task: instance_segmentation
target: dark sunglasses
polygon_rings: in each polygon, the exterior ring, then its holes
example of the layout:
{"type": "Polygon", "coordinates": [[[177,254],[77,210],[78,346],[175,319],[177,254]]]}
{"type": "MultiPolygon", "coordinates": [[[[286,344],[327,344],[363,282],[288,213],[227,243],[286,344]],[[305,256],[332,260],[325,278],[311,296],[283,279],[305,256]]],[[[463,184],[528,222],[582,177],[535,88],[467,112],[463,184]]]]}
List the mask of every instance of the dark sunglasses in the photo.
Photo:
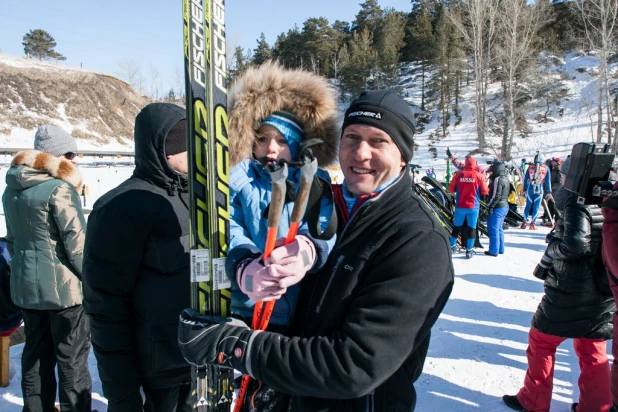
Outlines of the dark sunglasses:
{"type": "Polygon", "coordinates": [[[78,154],[74,152],[68,152],[64,154],[64,156],[67,160],[71,160],[75,158],[78,154]]]}

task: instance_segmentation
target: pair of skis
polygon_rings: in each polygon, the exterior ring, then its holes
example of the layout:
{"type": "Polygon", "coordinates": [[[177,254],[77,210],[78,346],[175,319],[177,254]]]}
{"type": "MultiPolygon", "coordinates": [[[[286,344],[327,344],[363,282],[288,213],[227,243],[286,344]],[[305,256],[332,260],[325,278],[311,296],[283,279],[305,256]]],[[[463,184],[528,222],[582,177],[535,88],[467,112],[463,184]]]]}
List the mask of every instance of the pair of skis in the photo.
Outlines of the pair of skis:
{"type": "MultiPolygon", "coordinates": [[[[203,314],[226,316],[230,314],[231,302],[230,284],[225,273],[225,257],[227,253],[229,238],[229,160],[228,137],[225,12],[225,0],[182,0],[187,133],[189,195],[191,266],[191,308],[203,314]]],[[[203,368],[192,367],[192,404],[199,412],[230,412],[233,396],[233,370],[214,366],[203,368]]]]}

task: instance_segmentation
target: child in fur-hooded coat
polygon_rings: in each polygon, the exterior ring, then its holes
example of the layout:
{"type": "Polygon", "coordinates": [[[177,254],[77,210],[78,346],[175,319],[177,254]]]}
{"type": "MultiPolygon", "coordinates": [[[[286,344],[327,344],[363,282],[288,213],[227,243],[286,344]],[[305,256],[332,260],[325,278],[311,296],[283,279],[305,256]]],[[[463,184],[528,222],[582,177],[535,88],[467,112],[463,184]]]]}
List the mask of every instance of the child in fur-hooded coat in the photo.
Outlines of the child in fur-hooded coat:
{"type": "MultiPolygon", "coordinates": [[[[271,163],[282,159],[294,161],[301,142],[315,138],[324,142],[311,148],[321,167],[334,163],[338,141],[336,122],[336,105],[334,92],[325,79],[303,70],[289,70],[272,61],[257,67],[249,68],[233,85],[229,94],[229,143],[232,168],[230,172],[230,201],[231,205],[230,242],[226,271],[232,284],[232,312],[242,316],[250,325],[255,301],[276,300],[268,330],[285,333],[295,310],[300,287],[298,283],[307,272],[315,271],[323,265],[334,243],[334,237],[328,241],[315,239],[309,234],[306,222],[301,225],[294,242],[283,247],[296,251],[297,260],[278,261],[276,250],[264,263],[262,256],[268,229],[264,212],[271,200],[271,176],[258,159],[268,158],[271,163]]],[[[278,230],[278,238],[285,237],[289,228],[293,202],[288,202],[284,206],[278,230]]],[[[323,199],[319,222],[323,225],[330,217],[333,206],[323,199]]],[[[296,186],[299,178],[299,169],[289,168],[288,180],[296,186]]],[[[317,175],[330,182],[329,176],[324,170],[318,169],[317,175]]]]}

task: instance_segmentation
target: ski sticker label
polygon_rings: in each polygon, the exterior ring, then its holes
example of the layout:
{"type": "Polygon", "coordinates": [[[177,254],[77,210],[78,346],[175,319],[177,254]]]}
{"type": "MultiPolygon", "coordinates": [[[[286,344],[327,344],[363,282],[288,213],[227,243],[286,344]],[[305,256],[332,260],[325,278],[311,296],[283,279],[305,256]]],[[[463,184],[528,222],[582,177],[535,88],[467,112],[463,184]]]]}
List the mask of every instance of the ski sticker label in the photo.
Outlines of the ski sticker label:
{"type": "Polygon", "coordinates": [[[191,282],[194,283],[202,282],[206,282],[210,281],[209,271],[210,253],[209,249],[196,249],[191,251],[191,282]]]}
{"type": "Polygon", "coordinates": [[[214,284],[213,286],[215,290],[227,289],[231,287],[231,283],[225,272],[225,266],[226,258],[217,258],[213,260],[213,268],[214,284]]]}

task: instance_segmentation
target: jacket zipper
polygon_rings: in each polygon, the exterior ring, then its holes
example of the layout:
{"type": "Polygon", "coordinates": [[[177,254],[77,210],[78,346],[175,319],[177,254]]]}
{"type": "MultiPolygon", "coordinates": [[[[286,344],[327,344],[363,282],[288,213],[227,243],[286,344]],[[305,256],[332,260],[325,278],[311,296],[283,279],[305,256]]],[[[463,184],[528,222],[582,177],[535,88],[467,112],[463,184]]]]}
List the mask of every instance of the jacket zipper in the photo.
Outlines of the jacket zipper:
{"type": "Polygon", "coordinates": [[[366,412],[374,412],[375,410],[375,402],[374,395],[375,397],[375,392],[373,392],[367,395],[366,406],[366,412]]]}
{"type": "Polygon", "coordinates": [[[316,313],[319,313],[322,305],[324,301],[326,295],[331,285],[339,266],[345,257],[344,255],[340,255],[331,273],[329,280],[321,298],[319,303],[316,308],[316,313]]]}

